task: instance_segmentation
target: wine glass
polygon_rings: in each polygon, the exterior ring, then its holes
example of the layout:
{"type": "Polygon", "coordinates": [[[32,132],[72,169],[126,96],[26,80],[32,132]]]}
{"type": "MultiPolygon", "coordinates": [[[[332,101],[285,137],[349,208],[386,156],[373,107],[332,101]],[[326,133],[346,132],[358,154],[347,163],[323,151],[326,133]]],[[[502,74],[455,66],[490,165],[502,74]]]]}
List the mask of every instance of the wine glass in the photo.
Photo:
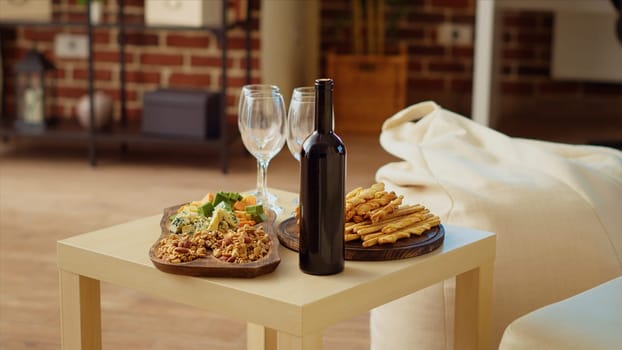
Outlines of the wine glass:
{"type": "MultiPolygon", "coordinates": [[[[287,145],[289,150],[295,159],[300,163],[300,154],[303,142],[314,130],[315,122],[315,87],[311,86],[299,87],[293,90],[288,112],[288,118],[287,145]]],[[[294,205],[298,205],[300,200],[296,197],[293,202],[294,205]]]]}
{"type": "Polygon", "coordinates": [[[243,93],[244,99],[241,111],[238,117],[238,124],[244,146],[257,160],[258,168],[256,196],[259,202],[277,212],[281,209],[277,204],[277,197],[267,191],[267,171],[270,161],[284,147],[286,136],[286,115],[284,102],[281,94],[270,89],[266,91],[243,93]]]}
{"type": "Polygon", "coordinates": [[[313,132],[314,127],[315,109],[315,88],[311,86],[294,88],[288,111],[288,124],[287,141],[288,149],[296,160],[300,162],[300,153],[303,141],[313,132]]]}
{"type": "Polygon", "coordinates": [[[242,115],[242,110],[246,107],[244,106],[245,100],[245,96],[252,93],[263,92],[274,92],[279,93],[280,91],[279,87],[274,85],[266,84],[249,84],[243,86],[240,92],[238,103],[238,116],[242,115]]]}

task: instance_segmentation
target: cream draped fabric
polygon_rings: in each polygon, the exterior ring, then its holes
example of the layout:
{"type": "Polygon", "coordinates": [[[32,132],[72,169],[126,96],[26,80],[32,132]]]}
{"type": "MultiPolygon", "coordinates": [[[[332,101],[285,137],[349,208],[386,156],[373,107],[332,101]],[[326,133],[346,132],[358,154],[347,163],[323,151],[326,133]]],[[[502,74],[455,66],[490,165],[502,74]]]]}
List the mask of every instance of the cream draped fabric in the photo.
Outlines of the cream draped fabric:
{"type": "MultiPolygon", "coordinates": [[[[430,208],[445,223],[489,231],[497,233],[497,254],[494,277],[493,326],[493,349],[497,346],[505,327],[516,318],[538,308],[578,293],[622,274],[622,152],[604,147],[569,145],[509,137],[442,108],[433,102],[424,102],[406,108],[385,121],[380,138],[381,147],[403,161],[385,164],[376,172],[376,180],[385,182],[387,188],[405,196],[404,203],[420,203],[430,208]]],[[[371,314],[372,350],[433,349],[452,349],[454,280],[449,280],[373,310],[371,314]]]]}

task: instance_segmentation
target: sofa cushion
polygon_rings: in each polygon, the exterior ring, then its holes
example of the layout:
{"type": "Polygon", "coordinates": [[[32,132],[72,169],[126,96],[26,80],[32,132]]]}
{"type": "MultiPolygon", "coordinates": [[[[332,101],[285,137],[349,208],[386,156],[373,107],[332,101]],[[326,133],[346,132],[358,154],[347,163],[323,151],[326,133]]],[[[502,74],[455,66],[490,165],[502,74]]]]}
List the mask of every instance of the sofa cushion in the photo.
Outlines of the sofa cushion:
{"type": "Polygon", "coordinates": [[[563,349],[568,350],[580,350],[584,349],[599,350],[614,349],[622,347],[622,276],[614,279],[568,299],[549,305],[525,315],[514,321],[507,327],[502,338],[499,350],[563,349]]]}
{"type": "MultiPolygon", "coordinates": [[[[514,319],[533,310],[578,293],[622,274],[622,152],[604,147],[571,145],[523,139],[512,138],[442,108],[433,102],[423,102],[404,109],[385,121],[380,138],[382,148],[403,160],[382,166],[376,173],[376,180],[385,182],[386,188],[405,195],[404,203],[422,203],[439,216],[444,223],[491,231],[497,233],[497,253],[494,276],[493,313],[493,347],[497,346],[505,327],[514,319]]],[[[447,281],[373,310],[371,314],[371,349],[452,349],[454,280],[447,281]]]]}

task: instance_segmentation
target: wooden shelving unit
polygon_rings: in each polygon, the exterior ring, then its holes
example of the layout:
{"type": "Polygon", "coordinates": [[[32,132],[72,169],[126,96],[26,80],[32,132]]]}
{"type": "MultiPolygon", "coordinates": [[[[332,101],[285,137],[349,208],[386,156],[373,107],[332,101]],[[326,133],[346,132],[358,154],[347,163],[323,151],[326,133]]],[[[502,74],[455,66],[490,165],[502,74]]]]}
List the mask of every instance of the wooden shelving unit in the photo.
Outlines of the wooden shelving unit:
{"type": "MultiPolygon", "coordinates": [[[[236,140],[238,133],[228,125],[226,115],[227,61],[227,33],[231,28],[241,27],[245,29],[246,43],[246,82],[250,84],[250,58],[251,42],[250,33],[251,27],[250,0],[247,4],[247,20],[227,24],[227,0],[222,0],[222,26],[185,27],[181,26],[148,26],[144,24],[130,23],[125,23],[124,16],[124,0],[117,0],[118,4],[117,23],[92,24],[90,20],[89,6],[87,6],[86,22],[64,22],[54,21],[46,22],[24,21],[0,21],[0,27],[32,26],[37,27],[82,27],[87,29],[89,46],[88,51],[88,93],[92,107],[95,88],[94,75],[93,30],[97,28],[118,28],[120,97],[121,109],[120,122],[111,128],[98,131],[92,127],[86,131],[75,122],[62,121],[56,125],[51,126],[42,131],[33,131],[17,129],[11,124],[15,117],[0,113],[0,137],[5,140],[18,137],[29,138],[73,140],[83,142],[88,146],[88,162],[94,166],[97,162],[97,143],[119,143],[125,150],[129,144],[185,144],[218,149],[220,156],[220,164],[223,172],[227,172],[229,151],[230,144],[236,140]],[[218,137],[203,139],[179,137],[166,137],[142,134],[139,126],[128,123],[126,112],[125,60],[121,58],[125,56],[126,45],[125,36],[126,30],[191,30],[212,32],[220,43],[221,51],[221,74],[222,80],[219,91],[221,99],[220,108],[220,128],[218,137]]],[[[94,111],[91,106],[90,115],[91,121],[94,121],[94,111]]]]}

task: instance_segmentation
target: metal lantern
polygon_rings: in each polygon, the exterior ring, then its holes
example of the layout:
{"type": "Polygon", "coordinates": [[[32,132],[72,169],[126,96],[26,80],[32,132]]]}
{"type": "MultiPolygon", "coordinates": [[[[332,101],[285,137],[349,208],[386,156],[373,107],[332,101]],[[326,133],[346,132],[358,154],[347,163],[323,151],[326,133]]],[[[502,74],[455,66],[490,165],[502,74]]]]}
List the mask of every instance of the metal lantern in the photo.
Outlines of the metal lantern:
{"type": "Polygon", "coordinates": [[[17,127],[22,128],[41,129],[45,128],[47,114],[46,102],[52,88],[52,79],[46,79],[47,73],[54,71],[55,66],[40,53],[33,49],[27,52],[25,56],[18,62],[14,65],[15,78],[17,117],[16,123],[17,127]]]}

